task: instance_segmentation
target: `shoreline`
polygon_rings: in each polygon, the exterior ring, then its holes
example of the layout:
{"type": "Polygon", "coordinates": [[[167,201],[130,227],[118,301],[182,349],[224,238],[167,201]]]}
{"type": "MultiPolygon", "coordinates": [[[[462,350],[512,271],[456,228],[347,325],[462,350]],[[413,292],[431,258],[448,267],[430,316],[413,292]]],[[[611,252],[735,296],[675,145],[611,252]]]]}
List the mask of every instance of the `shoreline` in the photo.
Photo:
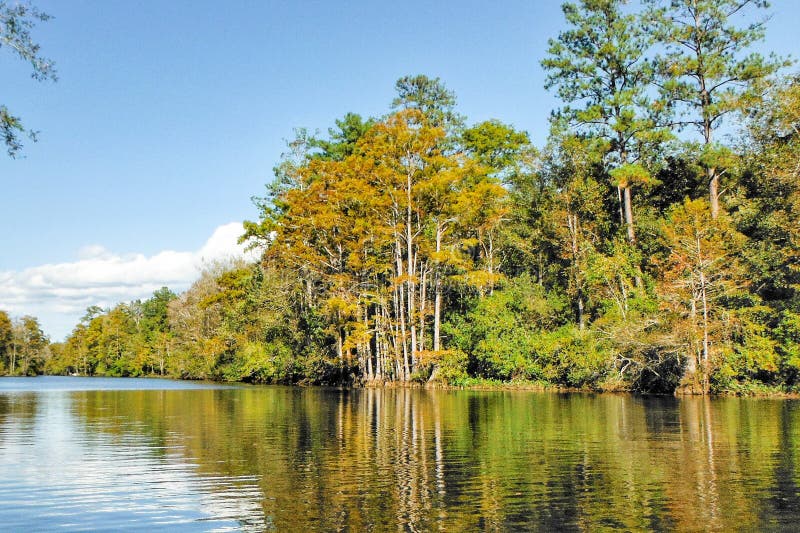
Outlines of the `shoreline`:
{"type": "Polygon", "coordinates": [[[532,382],[492,382],[463,385],[394,382],[368,382],[360,385],[343,386],[343,388],[415,388],[429,390],[437,390],[452,391],[456,390],[471,391],[514,391],[541,392],[561,394],[605,394],[639,396],[687,398],[704,396],[724,398],[729,397],[775,399],[800,399],[800,392],[774,391],[729,391],[711,392],[704,394],[698,393],[662,392],[664,393],[644,392],[622,389],[613,389],[562,387],[557,385],[532,382]]]}
{"type": "Polygon", "coordinates": [[[69,374],[40,374],[35,376],[20,376],[0,375],[0,379],[9,378],[62,377],[114,379],[156,379],[186,382],[198,382],[221,385],[272,386],[307,388],[334,388],[351,390],[356,389],[409,389],[451,391],[521,392],[530,392],[564,394],[605,394],[637,396],[687,398],[707,396],[713,398],[740,398],[800,400],[800,392],[765,389],[757,390],[727,391],[711,392],[705,394],[678,391],[658,393],[636,391],[619,388],[586,388],[564,387],[553,384],[528,381],[516,381],[504,382],[476,380],[467,384],[450,384],[439,382],[430,383],[374,380],[360,383],[341,384],[295,383],[272,383],[202,379],[189,379],[171,376],[154,375],[132,376],[81,375],[69,374]]]}

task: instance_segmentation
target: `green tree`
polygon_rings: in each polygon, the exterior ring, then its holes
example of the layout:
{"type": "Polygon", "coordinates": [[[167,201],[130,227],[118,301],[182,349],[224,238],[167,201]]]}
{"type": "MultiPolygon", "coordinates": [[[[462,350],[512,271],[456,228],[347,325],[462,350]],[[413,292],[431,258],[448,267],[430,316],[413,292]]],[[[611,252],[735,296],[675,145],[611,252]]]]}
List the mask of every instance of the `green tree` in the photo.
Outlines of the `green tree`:
{"type": "Polygon", "coordinates": [[[184,292],[169,303],[168,310],[169,325],[175,336],[175,348],[167,362],[168,374],[179,377],[193,379],[210,379],[214,377],[217,366],[227,349],[225,341],[221,336],[222,306],[216,297],[220,290],[218,279],[231,265],[214,264],[202,271],[199,278],[184,292]]]}
{"type": "Polygon", "coordinates": [[[665,280],[661,287],[663,300],[667,309],[675,313],[679,320],[676,327],[684,334],[687,356],[684,386],[689,390],[695,390],[699,386],[702,392],[708,392],[710,376],[724,354],[724,341],[731,332],[731,317],[728,308],[744,287],[738,253],[742,243],[742,236],[736,232],[727,216],[712,217],[710,205],[703,199],[687,201],[673,208],[663,226],[666,246],[670,252],[661,270],[665,280]]]}
{"type": "Polygon", "coordinates": [[[21,318],[15,325],[14,343],[16,344],[15,349],[15,357],[12,361],[10,371],[13,374],[17,372],[23,375],[33,375],[38,374],[43,365],[45,356],[45,351],[49,343],[48,339],[42,330],[37,318],[27,315],[21,318]],[[19,369],[14,368],[18,363],[19,369]]]}
{"type": "MultiPolygon", "coordinates": [[[[19,3],[11,5],[3,0],[0,4],[0,49],[4,46],[21,59],[31,65],[33,78],[39,81],[57,80],[54,63],[40,54],[40,47],[33,39],[31,32],[38,22],[47,22],[51,17],[28,3],[19,3]]],[[[26,130],[19,117],[15,115],[4,105],[0,105],[0,134],[3,138],[9,156],[16,157],[22,147],[21,135],[27,135],[31,140],[36,141],[36,132],[32,130],[26,130]]]]}
{"type": "Polygon", "coordinates": [[[491,175],[506,182],[523,170],[523,166],[536,154],[529,137],[526,132],[516,130],[512,127],[497,120],[489,120],[477,124],[464,130],[461,135],[460,142],[465,152],[470,155],[480,164],[488,168],[491,175]]]}
{"type": "Polygon", "coordinates": [[[632,188],[652,181],[651,174],[646,165],[653,152],[653,145],[663,139],[663,130],[657,128],[653,111],[658,109],[650,100],[648,93],[653,73],[645,54],[653,42],[637,15],[623,12],[627,0],[582,0],[578,3],[565,3],[562,8],[570,28],[549,41],[548,57],[540,63],[548,73],[546,88],[557,88],[557,95],[568,104],[557,113],[579,132],[605,141],[610,173],[619,191],[621,218],[625,224],[628,238],[631,243],[635,242],[632,188]]]}
{"type": "Polygon", "coordinates": [[[547,292],[527,274],[523,274],[506,282],[493,294],[475,300],[472,308],[466,315],[453,317],[444,327],[452,340],[452,348],[468,355],[468,368],[473,375],[498,380],[522,379],[542,380],[559,375],[554,369],[554,352],[549,349],[552,345],[543,337],[565,324],[567,304],[562,295],[547,292]]]}
{"type": "Polygon", "coordinates": [[[336,128],[328,128],[328,139],[321,139],[314,137],[308,138],[308,146],[311,151],[310,158],[340,161],[353,154],[357,143],[374,124],[373,118],[365,120],[357,113],[347,113],[343,118],[335,120],[336,128]]]}
{"type": "Polygon", "coordinates": [[[602,244],[603,239],[608,233],[609,219],[603,204],[603,194],[605,189],[597,180],[597,170],[600,165],[601,151],[597,150],[592,139],[584,139],[570,135],[554,136],[545,156],[545,172],[555,188],[552,202],[544,216],[547,236],[552,240],[553,259],[561,262],[564,267],[559,274],[559,281],[565,289],[572,302],[579,330],[584,331],[589,317],[589,260],[602,244]]]}
{"type": "Polygon", "coordinates": [[[12,344],[14,334],[13,325],[10,317],[6,311],[0,310],[0,361],[3,365],[0,371],[2,371],[9,367],[12,344]]]}
{"type": "Polygon", "coordinates": [[[778,83],[771,84],[763,103],[752,110],[749,119],[745,148],[746,171],[740,180],[740,197],[735,215],[741,231],[750,237],[747,256],[759,294],[770,300],[790,300],[800,287],[800,165],[800,79],[790,78],[778,83]]]}
{"type": "Polygon", "coordinates": [[[150,355],[149,359],[153,369],[157,368],[160,375],[165,375],[167,362],[170,357],[170,351],[173,334],[169,326],[168,308],[170,303],[178,296],[167,287],[163,287],[154,292],[153,296],[141,305],[142,320],[142,330],[145,343],[145,349],[150,355]]]}
{"type": "Polygon", "coordinates": [[[456,133],[464,126],[464,117],[455,111],[456,101],[455,93],[449,90],[439,78],[432,78],[422,74],[404,76],[397,80],[395,87],[398,96],[392,101],[392,109],[396,111],[404,109],[417,110],[426,118],[430,126],[443,129],[449,134],[456,133]]]}
{"type": "Polygon", "coordinates": [[[656,60],[660,74],[660,87],[665,104],[678,114],[676,125],[693,127],[701,135],[702,151],[701,162],[706,174],[712,219],[719,215],[720,179],[726,171],[730,157],[729,150],[719,143],[716,134],[726,116],[744,110],[759,99],[760,83],[788,63],[773,56],[767,58],[750,50],[752,46],[764,38],[766,18],[754,23],[736,23],[750,8],[763,9],[768,7],[766,0],[646,0],[649,6],[646,14],[658,41],[666,49],[656,60]]]}

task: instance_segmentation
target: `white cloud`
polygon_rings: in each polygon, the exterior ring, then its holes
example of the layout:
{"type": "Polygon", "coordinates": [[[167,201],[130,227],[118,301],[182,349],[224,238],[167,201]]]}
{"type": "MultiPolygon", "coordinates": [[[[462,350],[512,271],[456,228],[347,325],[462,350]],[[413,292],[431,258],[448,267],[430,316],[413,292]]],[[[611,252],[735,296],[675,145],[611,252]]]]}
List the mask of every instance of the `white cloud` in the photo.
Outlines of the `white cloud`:
{"type": "Polygon", "coordinates": [[[199,250],[183,252],[168,250],[149,256],[134,253],[118,254],[96,244],[85,246],[78,251],[78,260],[74,262],[42,265],[19,271],[0,271],[0,308],[15,316],[30,314],[39,317],[45,331],[55,340],[64,339],[90,305],[109,307],[121,302],[146,298],[164,285],[177,292],[186,289],[198,276],[204,264],[225,259],[243,257],[254,259],[256,254],[246,252],[236,241],[243,231],[241,223],[234,222],[218,227],[199,250]]]}
{"type": "Polygon", "coordinates": [[[88,259],[107,258],[114,255],[102,245],[95,244],[93,245],[86,245],[79,249],[78,254],[79,259],[88,259]]]}

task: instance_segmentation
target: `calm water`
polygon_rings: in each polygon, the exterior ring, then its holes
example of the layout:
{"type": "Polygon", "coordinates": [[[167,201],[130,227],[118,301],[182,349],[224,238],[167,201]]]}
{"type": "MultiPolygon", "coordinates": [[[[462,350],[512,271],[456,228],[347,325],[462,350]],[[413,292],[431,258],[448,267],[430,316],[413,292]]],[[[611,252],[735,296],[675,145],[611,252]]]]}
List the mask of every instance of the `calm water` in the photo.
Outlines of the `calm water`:
{"type": "Polygon", "coordinates": [[[221,387],[169,381],[66,378],[1,378],[0,383],[0,526],[4,530],[330,530],[589,530],[798,530],[800,519],[800,401],[777,400],[640,398],[620,395],[564,395],[523,392],[483,392],[400,390],[342,390],[269,387],[221,387]]]}

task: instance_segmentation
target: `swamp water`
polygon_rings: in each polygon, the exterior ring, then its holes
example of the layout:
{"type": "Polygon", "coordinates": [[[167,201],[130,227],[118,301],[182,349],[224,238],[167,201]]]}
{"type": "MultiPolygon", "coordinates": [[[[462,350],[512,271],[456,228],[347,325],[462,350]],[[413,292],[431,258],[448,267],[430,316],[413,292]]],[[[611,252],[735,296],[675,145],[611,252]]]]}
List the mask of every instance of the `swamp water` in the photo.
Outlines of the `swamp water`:
{"type": "Polygon", "coordinates": [[[724,399],[545,393],[382,389],[348,390],[278,387],[230,387],[161,380],[39,377],[0,379],[0,528],[9,531],[38,530],[281,530],[423,531],[526,530],[800,530],[800,400],[724,399]]]}

